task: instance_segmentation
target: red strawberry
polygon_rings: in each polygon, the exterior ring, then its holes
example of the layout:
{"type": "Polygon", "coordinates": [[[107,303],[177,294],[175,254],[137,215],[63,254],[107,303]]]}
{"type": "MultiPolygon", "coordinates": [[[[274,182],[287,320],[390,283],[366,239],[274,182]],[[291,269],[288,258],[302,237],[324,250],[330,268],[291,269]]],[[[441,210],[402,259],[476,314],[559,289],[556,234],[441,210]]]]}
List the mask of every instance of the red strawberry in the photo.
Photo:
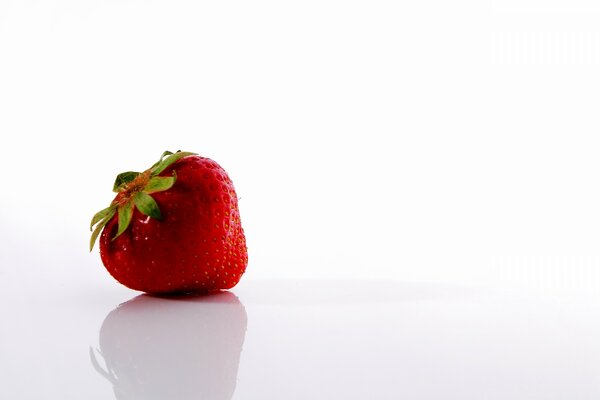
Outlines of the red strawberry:
{"type": "Polygon", "coordinates": [[[94,216],[90,227],[96,226],[90,242],[90,251],[100,233],[100,254],[105,267],[114,278],[129,288],[150,293],[203,292],[230,288],[236,285],[245,271],[248,259],[245,237],[241,226],[236,194],[232,182],[223,168],[210,159],[186,152],[165,152],[159,161],[143,173],[127,172],[118,175],[113,189],[117,194],[111,205],[94,216]]]}

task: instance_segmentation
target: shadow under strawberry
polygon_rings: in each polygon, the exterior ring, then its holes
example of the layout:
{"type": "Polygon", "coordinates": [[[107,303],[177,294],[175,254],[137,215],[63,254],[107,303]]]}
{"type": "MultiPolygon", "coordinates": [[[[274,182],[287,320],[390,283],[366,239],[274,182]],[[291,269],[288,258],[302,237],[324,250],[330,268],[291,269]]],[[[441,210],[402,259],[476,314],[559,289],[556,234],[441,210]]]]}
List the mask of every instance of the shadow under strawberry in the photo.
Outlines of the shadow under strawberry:
{"type": "Polygon", "coordinates": [[[231,399],[235,390],[239,361],[247,324],[247,316],[243,305],[232,292],[219,292],[201,296],[160,297],[147,295],[140,295],[119,306],[108,314],[101,327],[99,337],[99,349],[90,349],[91,363],[98,372],[112,383],[116,399],[120,400],[141,399],[231,399]],[[101,364],[97,352],[104,359],[105,369],[101,364]]]}

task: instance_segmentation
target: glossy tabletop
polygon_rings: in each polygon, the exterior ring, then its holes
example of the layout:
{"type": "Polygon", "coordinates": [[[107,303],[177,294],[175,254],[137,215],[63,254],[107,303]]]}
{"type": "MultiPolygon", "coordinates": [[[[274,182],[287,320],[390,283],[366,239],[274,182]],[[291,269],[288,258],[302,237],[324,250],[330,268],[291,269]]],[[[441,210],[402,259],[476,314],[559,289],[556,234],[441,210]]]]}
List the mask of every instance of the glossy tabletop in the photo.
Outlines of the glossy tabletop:
{"type": "Polygon", "coordinates": [[[4,399],[320,399],[559,399],[596,399],[600,394],[598,375],[600,364],[600,303],[597,299],[554,296],[480,287],[367,280],[247,280],[233,290],[212,295],[164,298],[138,294],[117,287],[62,292],[40,290],[27,293],[11,293],[0,305],[4,325],[0,333],[0,351],[2,355],[0,397],[4,399]]]}

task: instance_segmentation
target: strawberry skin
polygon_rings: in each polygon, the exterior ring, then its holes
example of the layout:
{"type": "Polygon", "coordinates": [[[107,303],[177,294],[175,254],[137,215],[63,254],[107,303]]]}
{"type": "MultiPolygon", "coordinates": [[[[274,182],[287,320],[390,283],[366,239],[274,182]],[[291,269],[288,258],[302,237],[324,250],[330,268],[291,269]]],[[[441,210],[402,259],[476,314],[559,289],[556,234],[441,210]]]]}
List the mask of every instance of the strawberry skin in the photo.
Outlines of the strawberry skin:
{"type": "MultiPolygon", "coordinates": [[[[164,169],[157,177],[176,177],[175,183],[169,189],[150,193],[159,209],[160,218],[149,217],[134,206],[128,227],[119,235],[121,212],[117,213],[108,220],[100,236],[100,252],[103,263],[110,274],[118,281],[129,288],[149,293],[169,293],[204,292],[230,288],[236,285],[245,271],[248,260],[246,242],[239,215],[237,196],[231,180],[225,170],[211,159],[194,155],[188,155],[177,160],[164,169]]],[[[113,204],[123,203],[132,193],[125,190],[117,194],[113,204]]],[[[132,181],[129,188],[134,187],[133,193],[140,188],[140,182],[145,183],[141,173],[137,181],[132,181]]]]}

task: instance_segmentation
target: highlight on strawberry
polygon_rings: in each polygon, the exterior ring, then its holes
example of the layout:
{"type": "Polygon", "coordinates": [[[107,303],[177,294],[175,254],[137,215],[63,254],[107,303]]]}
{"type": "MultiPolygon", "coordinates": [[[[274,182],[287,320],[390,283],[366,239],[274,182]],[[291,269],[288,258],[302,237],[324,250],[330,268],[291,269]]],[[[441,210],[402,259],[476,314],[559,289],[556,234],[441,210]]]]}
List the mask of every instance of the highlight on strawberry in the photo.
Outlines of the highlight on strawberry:
{"type": "Polygon", "coordinates": [[[101,259],[108,272],[120,283],[134,290],[157,294],[207,292],[230,288],[236,285],[245,271],[248,263],[246,240],[241,224],[236,193],[232,182],[225,170],[213,160],[190,152],[175,152],[165,151],[157,162],[143,172],[126,171],[118,175],[113,186],[116,196],[109,206],[95,214],[91,221],[90,252],[99,238],[101,259]]]}

